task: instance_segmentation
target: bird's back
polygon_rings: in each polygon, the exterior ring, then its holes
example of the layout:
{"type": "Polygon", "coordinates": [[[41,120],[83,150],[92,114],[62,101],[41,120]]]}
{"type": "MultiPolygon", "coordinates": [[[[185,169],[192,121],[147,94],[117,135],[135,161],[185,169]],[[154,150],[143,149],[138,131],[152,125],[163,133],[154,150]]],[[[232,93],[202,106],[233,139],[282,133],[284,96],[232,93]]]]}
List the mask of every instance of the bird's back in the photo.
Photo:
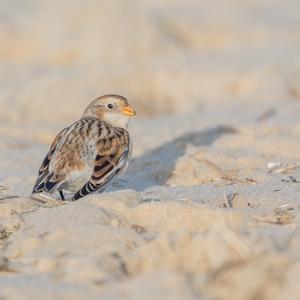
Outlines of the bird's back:
{"type": "MultiPolygon", "coordinates": [[[[93,117],[85,117],[74,123],[59,134],[54,141],[49,152],[46,157],[40,169],[38,178],[34,188],[34,192],[42,192],[40,191],[52,192],[60,188],[75,192],[79,190],[91,177],[95,166],[95,160],[100,151],[103,157],[107,151],[108,155],[112,154],[112,148],[116,152],[120,151],[122,152],[126,151],[126,147],[130,149],[129,137],[128,133],[125,129],[113,127],[105,122],[93,117]]],[[[121,157],[124,153],[116,153],[121,157]]]]}

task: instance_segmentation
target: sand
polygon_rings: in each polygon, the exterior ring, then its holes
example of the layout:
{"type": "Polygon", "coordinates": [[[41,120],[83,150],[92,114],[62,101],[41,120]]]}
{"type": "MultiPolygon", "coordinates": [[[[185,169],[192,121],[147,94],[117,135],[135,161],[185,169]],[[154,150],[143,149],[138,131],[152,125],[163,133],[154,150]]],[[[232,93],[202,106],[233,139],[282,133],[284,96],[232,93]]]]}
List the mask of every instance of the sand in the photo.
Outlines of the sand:
{"type": "Polygon", "coordinates": [[[300,275],[300,151],[300,114],[299,4],[297,0],[277,1],[198,1],[194,0],[138,1],[30,1],[25,2],[11,1],[1,6],[0,16],[0,121],[0,299],[213,299],[280,300],[300,298],[298,279],[300,275]],[[63,202],[56,200],[35,201],[29,197],[41,161],[57,132],[78,118],[87,104],[96,96],[112,92],[127,96],[140,114],[129,124],[135,147],[128,174],[117,180],[104,193],[87,197],[75,202],[63,202]]]}

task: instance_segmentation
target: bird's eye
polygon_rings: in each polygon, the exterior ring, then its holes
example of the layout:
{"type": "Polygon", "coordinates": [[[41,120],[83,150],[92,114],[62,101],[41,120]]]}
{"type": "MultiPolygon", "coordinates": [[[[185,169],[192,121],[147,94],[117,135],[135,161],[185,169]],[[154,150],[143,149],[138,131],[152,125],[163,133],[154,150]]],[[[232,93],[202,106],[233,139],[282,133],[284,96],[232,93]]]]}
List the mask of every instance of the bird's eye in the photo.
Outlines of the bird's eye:
{"type": "Polygon", "coordinates": [[[107,108],[109,109],[113,109],[114,105],[112,104],[107,104],[107,108]]]}

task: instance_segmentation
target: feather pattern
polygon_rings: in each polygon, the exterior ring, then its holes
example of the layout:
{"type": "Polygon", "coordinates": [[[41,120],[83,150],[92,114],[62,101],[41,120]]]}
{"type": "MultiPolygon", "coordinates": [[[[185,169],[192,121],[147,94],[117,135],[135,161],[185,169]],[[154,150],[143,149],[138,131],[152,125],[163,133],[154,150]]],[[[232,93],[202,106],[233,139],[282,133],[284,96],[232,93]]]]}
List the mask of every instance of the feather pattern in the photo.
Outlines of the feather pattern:
{"type": "Polygon", "coordinates": [[[51,193],[57,190],[59,191],[64,189],[76,193],[71,200],[76,200],[84,196],[101,190],[123,169],[128,166],[126,165],[131,153],[131,144],[128,131],[123,128],[115,127],[105,122],[93,117],[84,117],[69,127],[61,131],[55,139],[39,170],[38,177],[33,189],[34,193],[45,192],[51,193]]]}
{"type": "Polygon", "coordinates": [[[45,182],[47,182],[47,178],[49,177],[49,164],[58,144],[61,140],[66,130],[67,129],[63,129],[56,137],[52,143],[49,151],[43,161],[39,169],[38,173],[38,177],[35,184],[33,188],[33,192],[42,192],[45,188],[45,182]]]}

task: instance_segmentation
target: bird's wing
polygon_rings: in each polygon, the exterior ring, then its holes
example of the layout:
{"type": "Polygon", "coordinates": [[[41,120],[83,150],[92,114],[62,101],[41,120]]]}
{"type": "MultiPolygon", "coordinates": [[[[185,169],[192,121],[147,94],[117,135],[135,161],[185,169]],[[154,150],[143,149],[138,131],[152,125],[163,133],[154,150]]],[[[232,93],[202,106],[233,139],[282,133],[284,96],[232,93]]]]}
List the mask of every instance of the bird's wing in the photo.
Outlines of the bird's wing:
{"type": "Polygon", "coordinates": [[[68,128],[65,128],[57,135],[52,143],[49,151],[43,161],[39,169],[38,173],[38,177],[33,188],[32,194],[33,193],[37,193],[41,192],[45,190],[45,184],[50,174],[49,173],[49,165],[52,157],[55,152],[56,149],[64,134],[68,128]]]}
{"type": "Polygon", "coordinates": [[[94,167],[92,175],[89,181],[73,196],[73,200],[76,200],[82,197],[100,190],[106,186],[121,169],[125,166],[130,154],[130,148],[129,133],[125,129],[113,127],[110,127],[109,131],[109,135],[104,137],[100,138],[97,143],[97,155],[94,161],[94,167]]]}

